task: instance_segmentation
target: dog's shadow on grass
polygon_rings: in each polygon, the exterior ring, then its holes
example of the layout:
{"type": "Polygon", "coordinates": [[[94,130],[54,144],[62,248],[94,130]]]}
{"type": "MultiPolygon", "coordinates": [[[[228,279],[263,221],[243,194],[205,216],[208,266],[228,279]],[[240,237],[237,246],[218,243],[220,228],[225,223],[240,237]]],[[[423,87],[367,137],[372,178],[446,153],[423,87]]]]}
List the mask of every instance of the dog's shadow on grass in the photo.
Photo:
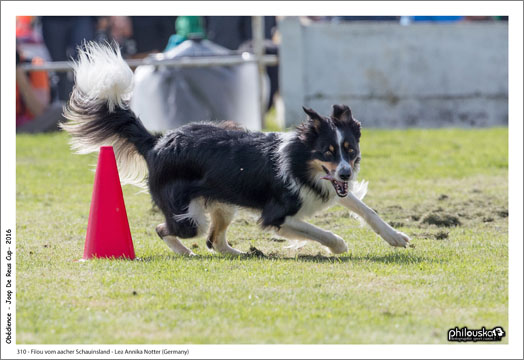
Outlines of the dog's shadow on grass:
{"type": "Polygon", "coordinates": [[[341,256],[326,256],[321,254],[313,255],[298,255],[294,257],[266,256],[266,258],[288,261],[295,261],[321,263],[357,263],[370,262],[390,264],[407,264],[430,263],[442,262],[442,259],[435,259],[422,256],[407,252],[396,252],[388,254],[380,255],[369,254],[356,256],[352,254],[341,256]]]}
{"type": "Polygon", "coordinates": [[[186,257],[182,257],[175,255],[159,255],[147,256],[137,260],[147,262],[157,260],[166,260],[168,261],[182,259],[188,261],[214,260],[249,261],[257,260],[258,261],[291,261],[321,263],[347,263],[352,262],[356,263],[365,262],[373,262],[389,264],[408,264],[431,263],[439,263],[444,260],[437,258],[429,258],[425,256],[416,255],[408,251],[404,252],[395,252],[382,255],[377,255],[369,254],[356,256],[352,254],[340,256],[326,256],[321,254],[313,255],[298,254],[293,257],[272,253],[267,255],[257,249],[251,249],[248,253],[239,257],[224,255],[208,254],[186,257]]]}

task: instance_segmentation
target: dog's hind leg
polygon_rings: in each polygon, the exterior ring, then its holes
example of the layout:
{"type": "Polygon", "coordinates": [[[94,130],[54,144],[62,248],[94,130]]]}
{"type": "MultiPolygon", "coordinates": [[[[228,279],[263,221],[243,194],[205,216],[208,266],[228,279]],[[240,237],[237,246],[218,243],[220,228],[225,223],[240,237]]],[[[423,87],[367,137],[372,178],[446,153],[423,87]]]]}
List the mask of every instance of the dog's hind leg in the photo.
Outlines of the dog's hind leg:
{"type": "Polygon", "coordinates": [[[152,192],[155,203],[158,205],[165,217],[165,223],[157,226],[157,233],[175,253],[185,255],[195,255],[181,243],[179,239],[185,239],[194,238],[206,232],[208,226],[208,222],[205,215],[204,200],[200,198],[190,198],[191,184],[183,181],[176,181],[166,185],[163,187],[152,192]]]}
{"type": "Polygon", "coordinates": [[[191,256],[196,256],[193,252],[181,243],[179,239],[174,235],[170,234],[166,223],[162,223],[156,227],[156,231],[159,236],[168,246],[172,251],[178,254],[182,255],[191,256]]]}
{"type": "Polygon", "coordinates": [[[211,249],[223,254],[228,254],[236,256],[244,254],[244,253],[231,247],[226,240],[226,232],[227,228],[233,219],[235,212],[235,208],[231,206],[221,204],[219,205],[214,205],[210,207],[211,222],[211,226],[206,245],[211,249]]]}
{"type": "Polygon", "coordinates": [[[348,249],[347,245],[341,237],[332,233],[332,232],[323,230],[315,226],[303,221],[295,219],[291,217],[287,217],[285,221],[277,231],[278,234],[287,238],[301,240],[311,240],[316,241],[329,248],[332,253],[338,254],[346,252],[348,249]]]}

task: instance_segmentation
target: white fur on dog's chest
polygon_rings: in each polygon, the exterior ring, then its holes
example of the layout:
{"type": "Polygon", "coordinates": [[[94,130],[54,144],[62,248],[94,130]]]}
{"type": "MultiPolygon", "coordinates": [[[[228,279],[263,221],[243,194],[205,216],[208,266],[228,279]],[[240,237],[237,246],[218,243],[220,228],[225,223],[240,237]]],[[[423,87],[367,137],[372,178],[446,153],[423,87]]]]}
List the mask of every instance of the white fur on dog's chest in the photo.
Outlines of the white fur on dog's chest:
{"type": "Polygon", "coordinates": [[[330,196],[328,200],[324,200],[320,197],[313,191],[304,187],[300,191],[299,196],[302,202],[302,205],[299,211],[292,217],[300,219],[309,217],[322,210],[334,205],[336,199],[334,193],[331,188],[326,187],[329,192],[330,196]]]}

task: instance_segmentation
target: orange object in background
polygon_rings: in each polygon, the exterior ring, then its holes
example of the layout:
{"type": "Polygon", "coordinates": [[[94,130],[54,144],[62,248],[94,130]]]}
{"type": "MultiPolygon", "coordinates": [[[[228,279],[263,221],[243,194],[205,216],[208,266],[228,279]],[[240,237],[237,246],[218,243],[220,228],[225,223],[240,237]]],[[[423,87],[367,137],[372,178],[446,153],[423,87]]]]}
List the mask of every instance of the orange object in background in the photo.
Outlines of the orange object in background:
{"type": "MultiPolygon", "coordinates": [[[[36,97],[44,103],[49,102],[50,94],[50,86],[48,73],[45,71],[32,71],[26,73],[32,89],[35,93],[36,97]]],[[[25,105],[17,84],[16,91],[16,125],[19,126],[32,120],[34,116],[25,105]]],[[[34,57],[31,64],[40,65],[44,64],[44,60],[40,58],[34,57]]]]}
{"type": "Polygon", "coordinates": [[[16,38],[27,38],[32,36],[32,23],[33,17],[31,16],[16,16],[16,38]]]}

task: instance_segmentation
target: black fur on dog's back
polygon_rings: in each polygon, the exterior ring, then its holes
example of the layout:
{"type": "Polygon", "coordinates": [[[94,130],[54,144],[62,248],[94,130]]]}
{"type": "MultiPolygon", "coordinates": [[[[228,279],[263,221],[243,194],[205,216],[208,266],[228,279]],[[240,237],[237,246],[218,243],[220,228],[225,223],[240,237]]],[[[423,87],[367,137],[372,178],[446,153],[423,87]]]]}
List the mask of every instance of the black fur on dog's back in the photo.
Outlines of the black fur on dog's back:
{"type": "Polygon", "coordinates": [[[274,133],[251,132],[240,128],[233,128],[229,125],[206,123],[193,123],[168,133],[160,138],[146,160],[150,168],[149,186],[153,199],[161,209],[179,208],[181,204],[169,204],[176,199],[180,200],[180,194],[184,194],[183,203],[199,197],[244,207],[262,210],[261,226],[280,226],[286,215],[293,215],[300,207],[300,200],[297,194],[289,191],[289,186],[284,179],[278,176],[279,168],[278,149],[282,142],[281,137],[274,133]]]}

